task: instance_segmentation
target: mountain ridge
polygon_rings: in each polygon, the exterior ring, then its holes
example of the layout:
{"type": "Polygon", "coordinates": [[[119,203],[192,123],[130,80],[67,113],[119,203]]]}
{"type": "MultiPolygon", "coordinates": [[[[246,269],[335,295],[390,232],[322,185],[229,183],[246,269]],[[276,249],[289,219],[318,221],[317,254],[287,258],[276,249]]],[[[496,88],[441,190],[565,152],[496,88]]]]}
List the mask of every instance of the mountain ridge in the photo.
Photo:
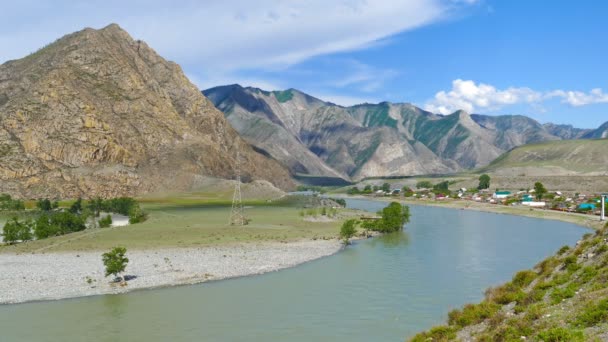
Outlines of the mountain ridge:
{"type": "Polygon", "coordinates": [[[242,130],[244,117],[257,122],[272,121],[276,126],[273,134],[286,140],[288,135],[295,143],[300,142],[299,150],[309,150],[318,157],[312,165],[302,159],[298,172],[324,176],[311,170],[324,166],[329,167],[345,178],[355,180],[367,177],[452,173],[486,166],[496,158],[515,147],[530,143],[577,138],[603,133],[564,125],[543,124],[523,115],[488,116],[457,111],[448,115],[433,114],[409,103],[393,103],[385,101],[375,104],[366,103],[347,107],[336,105],[311,96],[293,88],[281,91],[270,91],[237,85],[213,87],[203,91],[226,116],[248,142],[265,150],[276,159],[293,169],[276,147],[268,143],[262,144],[255,138],[262,133],[256,129],[242,130]],[[241,99],[247,97],[253,98],[257,106],[241,99]],[[314,100],[310,106],[303,100],[304,96],[314,100]]]}
{"type": "Polygon", "coordinates": [[[288,171],[274,161],[254,151],[226,121],[223,114],[188,80],[179,66],[162,58],[143,41],[134,39],[115,23],[98,30],[89,28],[67,35],[26,57],[0,65],[0,173],[0,190],[27,198],[40,197],[65,198],[81,196],[103,196],[135,195],[164,188],[186,190],[196,185],[198,179],[205,176],[227,178],[234,177],[236,146],[241,146],[243,176],[250,179],[265,179],[285,188],[293,185],[288,171]]]}

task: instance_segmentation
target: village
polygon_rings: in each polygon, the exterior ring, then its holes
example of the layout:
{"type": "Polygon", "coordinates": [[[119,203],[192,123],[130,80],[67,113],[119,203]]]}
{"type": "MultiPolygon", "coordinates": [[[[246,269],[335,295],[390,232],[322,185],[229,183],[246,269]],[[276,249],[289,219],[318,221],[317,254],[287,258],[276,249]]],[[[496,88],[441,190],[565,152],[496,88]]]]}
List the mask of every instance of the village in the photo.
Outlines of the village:
{"type": "Polygon", "coordinates": [[[471,189],[461,188],[452,191],[448,189],[449,181],[444,181],[434,185],[427,181],[422,181],[417,184],[415,190],[408,186],[396,187],[397,184],[366,185],[362,191],[355,187],[350,188],[346,193],[365,195],[376,197],[400,197],[408,200],[433,201],[469,201],[494,205],[517,206],[524,206],[537,209],[551,210],[600,216],[601,221],[605,219],[605,209],[608,202],[608,193],[586,193],[559,191],[549,191],[539,182],[535,183],[535,188],[514,190],[508,190],[496,189],[492,191],[488,188],[482,189],[475,188],[471,189]]]}

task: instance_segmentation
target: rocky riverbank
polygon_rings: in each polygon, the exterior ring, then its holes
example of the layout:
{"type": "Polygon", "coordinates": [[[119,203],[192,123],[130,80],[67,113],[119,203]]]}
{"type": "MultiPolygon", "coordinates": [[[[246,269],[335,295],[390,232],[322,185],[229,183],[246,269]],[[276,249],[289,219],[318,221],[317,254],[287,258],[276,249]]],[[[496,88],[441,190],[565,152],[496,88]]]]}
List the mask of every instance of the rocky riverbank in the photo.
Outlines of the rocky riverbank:
{"type": "Polygon", "coordinates": [[[49,300],[105,294],[122,293],[137,289],[162,287],[196,283],[264,273],[290,267],[336,253],[342,246],[338,240],[317,240],[285,243],[254,243],[221,247],[144,250],[127,251],[127,256],[130,260],[125,273],[129,280],[126,286],[111,282],[111,278],[105,276],[100,252],[79,252],[20,254],[0,254],[0,304],[6,304],[42,300],[49,300]]]}

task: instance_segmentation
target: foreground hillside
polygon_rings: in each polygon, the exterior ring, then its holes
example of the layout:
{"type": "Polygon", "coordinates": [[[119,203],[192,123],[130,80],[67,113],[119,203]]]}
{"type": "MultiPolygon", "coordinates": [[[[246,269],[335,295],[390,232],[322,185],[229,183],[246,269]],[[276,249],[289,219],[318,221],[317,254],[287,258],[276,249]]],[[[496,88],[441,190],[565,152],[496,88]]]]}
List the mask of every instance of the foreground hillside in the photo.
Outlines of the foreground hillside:
{"type": "Polygon", "coordinates": [[[518,272],[510,282],[487,290],[484,301],[478,304],[469,304],[448,314],[448,325],[437,327],[413,337],[411,341],[449,341],[453,340],[470,341],[603,341],[608,340],[608,248],[607,241],[608,225],[593,234],[588,234],[572,248],[565,246],[554,255],[537,264],[533,269],[518,272]]]}
{"type": "Polygon", "coordinates": [[[162,58],[143,42],[134,40],[118,26],[114,24],[100,30],[86,29],[66,36],[23,59],[6,62],[0,69],[0,191],[28,198],[42,197],[67,198],[84,195],[110,197],[170,189],[174,191],[191,189],[202,175],[229,178],[234,176],[236,145],[240,145],[244,177],[250,179],[266,179],[281,187],[291,187],[290,173],[273,160],[253,150],[226,121],[224,117],[185,76],[179,66],[162,58]]]}
{"type": "Polygon", "coordinates": [[[593,137],[601,133],[602,128],[595,130],[579,129],[567,125],[541,124],[530,118],[518,115],[487,116],[467,113],[460,111],[444,116],[431,113],[406,103],[396,103],[363,104],[350,107],[344,107],[318,99],[294,89],[270,92],[255,88],[244,88],[238,85],[230,85],[208,89],[203,92],[223,112],[231,123],[247,141],[265,151],[288,167],[295,173],[334,177],[338,175],[346,179],[359,180],[366,177],[393,176],[452,173],[485,166],[505,152],[517,146],[536,142],[593,137]]]}
{"type": "Polygon", "coordinates": [[[499,175],[525,175],[529,176],[540,175],[564,176],[569,175],[608,175],[608,139],[597,139],[595,140],[577,140],[555,141],[525,145],[516,148],[502,155],[481,171],[499,175]]]}

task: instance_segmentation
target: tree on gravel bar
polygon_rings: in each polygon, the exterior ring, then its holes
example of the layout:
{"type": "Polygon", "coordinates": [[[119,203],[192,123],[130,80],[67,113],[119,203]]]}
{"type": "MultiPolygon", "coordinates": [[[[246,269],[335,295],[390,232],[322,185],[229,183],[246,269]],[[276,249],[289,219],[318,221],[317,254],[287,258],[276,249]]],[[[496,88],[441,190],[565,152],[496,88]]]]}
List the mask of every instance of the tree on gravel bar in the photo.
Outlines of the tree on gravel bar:
{"type": "Polygon", "coordinates": [[[126,256],[126,247],[115,247],[109,252],[105,252],[102,256],[103,263],[106,269],[105,274],[106,278],[107,276],[112,275],[116,277],[120,275],[125,269],[129,260],[126,256]]]}

